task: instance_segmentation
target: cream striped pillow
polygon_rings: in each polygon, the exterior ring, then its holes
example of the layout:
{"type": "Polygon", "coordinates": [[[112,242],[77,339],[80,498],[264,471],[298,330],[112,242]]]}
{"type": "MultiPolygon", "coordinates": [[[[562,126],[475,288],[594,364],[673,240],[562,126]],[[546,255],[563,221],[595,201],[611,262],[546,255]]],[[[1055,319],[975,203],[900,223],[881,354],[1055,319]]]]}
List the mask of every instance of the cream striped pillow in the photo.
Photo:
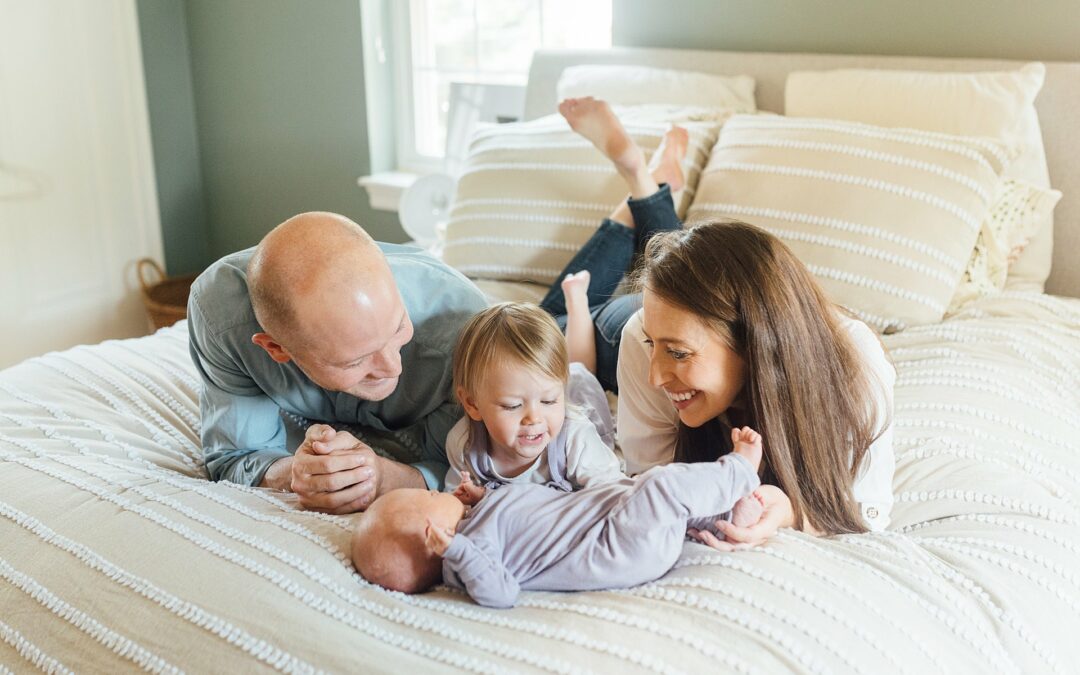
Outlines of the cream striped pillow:
{"type": "MultiPolygon", "coordinates": [[[[562,117],[554,115],[528,122],[492,126],[475,134],[456,193],[446,232],[443,260],[471,278],[531,282],[550,285],[577,251],[628,192],[624,182],[598,150],[572,131],[562,117]]],[[[683,121],[668,108],[663,118],[645,122],[638,116],[618,111],[628,132],[649,156],[657,148],[672,120],[688,129],[690,141],[683,169],[688,185],[675,207],[681,216],[685,213],[701,170],[716,139],[720,123],[714,110],[702,121],[683,121]]]]}
{"type": "Polygon", "coordinates": [[[880,331],[893,332],[908,326],[940,321],[959,283],[983,221],[997,193],[1001,173],[1010,156],[1004,145],[994,140],[901,129],[890,129],[849,122],[786,117],[739,115],[727,122],[701,179],[688,222],[729,217],[759,225],[783,240],[808,267],[830,297],[880,331]]]}

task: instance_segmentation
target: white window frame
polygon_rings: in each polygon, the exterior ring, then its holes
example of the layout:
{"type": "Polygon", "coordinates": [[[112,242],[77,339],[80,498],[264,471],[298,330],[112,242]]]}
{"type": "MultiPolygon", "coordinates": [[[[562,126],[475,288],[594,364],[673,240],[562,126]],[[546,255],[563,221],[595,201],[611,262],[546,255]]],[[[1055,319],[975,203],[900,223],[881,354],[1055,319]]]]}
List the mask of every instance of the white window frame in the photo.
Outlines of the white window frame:
{"type": "MultiPolygon", "coordinates": [[[[416,91],[414,87],[413,40],[411,21],[411,0],[387,0],[390,4],[392,30],[394,50],[392,54],[394,73],[396,140],[398,170],[423,173],[443,170],[443,158],[433,158],[419,153],[416,146],[415,112],[414,108],[416,91]]],[[[524,87],[527,82],[527,72],[522,74],[520,83],[508,82],[524,87]]],[[[507,80],[500,80],[499,84],[508,84],[507,80]]],[[[541,19],[541,37],[543,40],[543,27],[541,19]]],[[[543,0],[539,0],[543,13],[543,0]]]]}
{"type": "Polygon", "coordinates": [[[442,159],[422,155],[416,151],[415,118],[413,106],[415,92],[412,73],[413,67],[411,16],[411,0],[389,0],[391,7],[391,21],[394,50],[393,56],[394,78],[397,170],[421,174],[440,172],[444,163],[442,159]]]}
{"type": "MultiPolygon", "coordinates": [[[[396,210],[400,195],[419,175],[445,172],[446,158],[423,155],[417,151],[414,101],[415,93],[413,77],[413,39],[411,21],[411,0],[360,0],[365,19],[365,73],[369,118],[372,114],[378,87],[377,81],[383,83],[383,99],[387,88],[393,91],[393,157],[392,166],[386,152],[380,153],[380,161],[374,163],[372,175],[359,178],[358,183],[367,190],[373,207],[382,210],[396,210]],[[392,86],[388,86],[387,79],[392,80],[392,86]]],[[[388,144],[384,151],[392,151],[388,144]]]]}

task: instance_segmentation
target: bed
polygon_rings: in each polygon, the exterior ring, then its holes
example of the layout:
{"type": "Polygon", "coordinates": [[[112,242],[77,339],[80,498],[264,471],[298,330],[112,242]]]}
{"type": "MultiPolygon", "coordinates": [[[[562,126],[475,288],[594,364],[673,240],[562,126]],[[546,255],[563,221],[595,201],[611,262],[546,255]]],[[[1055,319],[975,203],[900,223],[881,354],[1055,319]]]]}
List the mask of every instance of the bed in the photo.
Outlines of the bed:
{"type": "MultiPolygon", "coordinates": [[[[578,594],[528,593],[514,610],[484,610],[448,589],[410,598],[371,587],[353,572],[346,557],[351,519],[300,511],[290,495],[207,481],[199,450],[198,387],[182,324],[141,339],[108,342],[34,358],[0,374],[0,671],[305,672],[754,672],[1074,672],[1080,657],[1080,510],[1080,264],[1080,151],[1080,64],[1048,64],[1046,85],[1038,103],[1053,184],[1066,195],[1056,209],[1054,267],[1047,294],[1013,289],[973,302],[944,321],[883,336],[897,367],[895,508],[888,532],[820,540],[789,530],[759,549],[728,555],[688,542],[675,569],[658,581],[630,590],[578,594]]],[[[569,64],[599,61],[649,64],[756,76],[760,107],[779,112],[783,77],[794,68],[866,67],[979,70],[1015,67],[1014,63],[843,56],[615,50],[602,53],[558,52],[538,54],[530,79],[528,106],[532,116],[551,109],[556,75],[569,64]]]]}

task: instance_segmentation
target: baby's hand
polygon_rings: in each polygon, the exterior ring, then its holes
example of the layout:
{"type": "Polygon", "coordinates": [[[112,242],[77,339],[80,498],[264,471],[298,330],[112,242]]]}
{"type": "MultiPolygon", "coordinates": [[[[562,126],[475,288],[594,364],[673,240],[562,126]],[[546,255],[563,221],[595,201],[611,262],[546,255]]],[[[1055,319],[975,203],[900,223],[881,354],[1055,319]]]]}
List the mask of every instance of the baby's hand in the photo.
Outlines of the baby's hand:
{"type": "Polygon", "coordinates": [[[474,506],[486,495],[486,488],[479,486],[472,482],[471,476],[468,471],[461,472],[461,483],[452,494],[456,497],[466,506],[474,506]]]}
{"type": "Polygon", "coordinates": [[[449,528],[443,529],[436,527],[429,517],[425,532],[427,549],[439,556],[443,556],[448,549],[455,533],[449,528]]]}
{"type": "Polygon", "coordinates": [[[762,438],[760,434],[749,427],[744,427],[740,428],[733,428],[732,432],[733,452],[743,457],[749,461],[756,473],[759,468],[763,453],[762,442],[762,438]]]}

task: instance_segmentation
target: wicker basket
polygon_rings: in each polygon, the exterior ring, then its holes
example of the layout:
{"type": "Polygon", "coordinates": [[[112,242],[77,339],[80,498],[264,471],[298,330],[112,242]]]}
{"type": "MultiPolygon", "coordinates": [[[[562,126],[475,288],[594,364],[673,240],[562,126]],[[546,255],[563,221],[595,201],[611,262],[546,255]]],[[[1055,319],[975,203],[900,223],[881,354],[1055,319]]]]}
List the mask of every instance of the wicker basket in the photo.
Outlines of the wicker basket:
{"type": "Polygon", "coordinates": [[[152,328],[156,329],[169,326],[186,317],[186,309],[190,288],[197,275],[187,275],[172,277],[167,277],[161,266],[151,258],[144,258],[137,262],[137,272],[142,291],[142,296],[152,328]]]}

